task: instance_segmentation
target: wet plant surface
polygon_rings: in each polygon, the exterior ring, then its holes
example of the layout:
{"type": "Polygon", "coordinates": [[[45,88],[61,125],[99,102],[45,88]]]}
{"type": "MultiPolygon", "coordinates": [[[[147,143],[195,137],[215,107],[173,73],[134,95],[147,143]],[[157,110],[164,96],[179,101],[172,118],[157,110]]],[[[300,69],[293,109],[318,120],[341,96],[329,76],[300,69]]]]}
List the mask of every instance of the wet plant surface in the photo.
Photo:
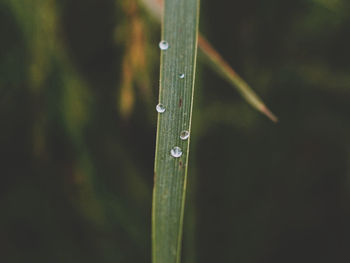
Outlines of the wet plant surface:
{"type": "MultiPolygon", "coordinates": [[[[0,100],[0,155],[1,159],[0,208],[0,262],[151,262],[151,213],[156,125],[159,81],[160,31],[159,23],[136,1],[113,1],[109,0],[73,1],[36,0],[32,1],[6,0],[0,2],[0,100]]],[[[184,223],[183,262],[238,262],[242,263],[307,262],[349,262],[349,208],[350,72],[349,2],[345,0],[333,1],[310,0],[286,1],[271,0],[231,2],[221,1],[202,1],[200,31],[221,55],[279,117],[279,122],[274,124],[249,106],[227,81],[219,76],[199,57],[192,123],[187,200],[184,223]]],[[[174,71],[174,78],[184,83],[188,76],[182,67],[174,71]]],[[[188,127],[182,127],[176,134],[177,145],[183,152],[181,132],[188,127]]],[[[184,107],[185,101],[179,96],[176,107],[184,107]]],[[[180,158],[175,158],[180,168],[185,165],[180,158]]],[[[165,109],[164,115],[171,109],[164,104],[165,109]]],[[[171,147],[166,152],[171,159],[171,147]]]]}

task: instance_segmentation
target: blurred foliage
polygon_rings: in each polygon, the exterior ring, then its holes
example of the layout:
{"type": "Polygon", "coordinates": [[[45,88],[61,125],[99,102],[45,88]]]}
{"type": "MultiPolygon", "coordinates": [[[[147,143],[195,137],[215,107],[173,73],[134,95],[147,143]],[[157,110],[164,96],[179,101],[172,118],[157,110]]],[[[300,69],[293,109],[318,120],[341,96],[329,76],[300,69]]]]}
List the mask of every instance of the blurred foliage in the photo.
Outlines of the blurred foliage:
{"type": "MultiPolygon", "coordinates": [[[[1,172],[0,197],[0,262],[150,262],[150,220],[156,116],[154,109],[157,100],[159,56],[157,45],[159,38],[159,26],[136,1],[108,0],[68,1],[46,0],[2,0],[0,4],[0,119],[1,123],[0,140],[1,172]]],[[[350,2],[345,0],[245,1],[231,3],[221,1],[202,1],[201,30],[230,63],[257,91],[280,118],[280,124],[274,125],[250,108],[226,83],[206,68],[200,67],[196,91],[190,163],[189,209],[186,214],[184,259],[188,262],[348,262],[350,202],[350,88],[350,36],[350,2]]]]}

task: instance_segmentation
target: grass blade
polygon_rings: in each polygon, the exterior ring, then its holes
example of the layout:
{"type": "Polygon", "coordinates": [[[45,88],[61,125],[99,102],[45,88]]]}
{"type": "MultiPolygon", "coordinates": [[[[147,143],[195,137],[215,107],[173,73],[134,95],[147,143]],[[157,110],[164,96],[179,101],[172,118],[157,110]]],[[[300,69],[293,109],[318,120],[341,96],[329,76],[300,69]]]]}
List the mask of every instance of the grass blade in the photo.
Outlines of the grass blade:
{"type": "MultiPolygon", "coordinates": [[[[220,55],[204,37],[199,34],[198,44],[199,48],[202,52],[204,58],[209,62],[208,64],[213,67],[214,71],[215,71],[230,82],[238,91],[247,102],[253,107],[265,115],[274,122],[278,122],[278,119],[267,107],[259,97],[250,87],[230,66],[220,55]]],[[[141,0],[155,18],[160,19],[162,8],[162,4],[163,0],[141,0]]]]}
{"type": "Polygon", "coordinates": [[[217,72],[230,82],[238,91],[247,102],[256,109],[265,115],[274,122],[278,121],[277,117],[270,111],[259,97],[250,87],[230,66],[211,45],[203,36],[199,36],[198,42],[203,55],[216,72],[217,72]]]}
{"type": "Polygon", "coordinates": [[[153,263],[180,263],[183,218],[189,148],[189,139],[183,140],[180,137],[181,132],[185,130],[190,132],[195,74],[197,51],[199,4],[199,0],[165,0],[164,13],[162,25],[162,39],[168,42],[169,47],[161,52],[160,89],[159,94],[159,102],[165,106],[165,112],[159,114],[158,118],[155,163],[155,181],[153,195],[152,226],[152,250],[153,263]],[[182,155],[176,158],[171,155],[171,149],[176,146],[182,148],[182,155]]]}

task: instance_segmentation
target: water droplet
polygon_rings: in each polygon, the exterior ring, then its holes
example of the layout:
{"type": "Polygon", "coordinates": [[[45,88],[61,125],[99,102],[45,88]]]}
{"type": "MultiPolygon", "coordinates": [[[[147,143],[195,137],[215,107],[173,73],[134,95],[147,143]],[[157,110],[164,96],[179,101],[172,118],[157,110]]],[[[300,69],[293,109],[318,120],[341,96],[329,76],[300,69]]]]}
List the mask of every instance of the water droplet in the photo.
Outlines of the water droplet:
{"type": "Polygon", "coordinates": [[[187,140],[188,139],[190,134],[189,131],[185,130],[181,132],[180,135],[180,139],[183,140],[187,140]]]}
{"type": "Polygon", "coordinates": [[[176,147],[172,148],[170,152],[172,157],[177,158],[181,157],[182,155],[182,151],[180,147],[174,146],[176,147]]]}
{"type": "Polygon", "coordinates": [[[159,47],[161,50],[167,50],[169,47],[169,45],[167,41],[163,40],[161,42],[160,40],[159,47]]]}
{"type": "Polygon", "coordinates": [[[179,74],[179,78],[182,79],[186,78],[185,77],[185,75],[186,74],[183,73],[179,74]]]}
{"type": "Polygon", "coordinates": [[[159,103],[156,107],[157,112],[160,113],[164,113],[165,112],[165,108],[163,104],[159,103]]]}

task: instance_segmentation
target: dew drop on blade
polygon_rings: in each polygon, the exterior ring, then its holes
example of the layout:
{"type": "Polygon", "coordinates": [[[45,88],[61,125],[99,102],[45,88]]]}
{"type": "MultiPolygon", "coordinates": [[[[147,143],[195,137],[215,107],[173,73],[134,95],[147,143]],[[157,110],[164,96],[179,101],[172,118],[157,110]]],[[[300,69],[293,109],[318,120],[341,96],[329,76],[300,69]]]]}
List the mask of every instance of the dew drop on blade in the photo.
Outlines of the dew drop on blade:
{"type": "Polygon", "coordinates": [[[182,155],[182,151],[180,147],[174,146],[176,147],[172,148],[170,152],[172,157],[177,158],[181,157],[182,155]]]}
{"type": "Polygon", "coordinates": [[[189,131],[185,130],[181,132],[180,135],[180,139],[183,140],[187,140],[188,139],[190,134],[189,131]]]}
{"type": "Polygon", "coordinates": [[[159,103],[156,107],[157,112],[160,113],[164,113],[165,112],[165,108],[163,104],[159,103]]]}
{"type": "Polygon", "coordinates": [[[161,50],[167,50],[169,47],[169,45],[167,41],[162,40],[161,42],[160,40],[159,47],[161,50]]]}

